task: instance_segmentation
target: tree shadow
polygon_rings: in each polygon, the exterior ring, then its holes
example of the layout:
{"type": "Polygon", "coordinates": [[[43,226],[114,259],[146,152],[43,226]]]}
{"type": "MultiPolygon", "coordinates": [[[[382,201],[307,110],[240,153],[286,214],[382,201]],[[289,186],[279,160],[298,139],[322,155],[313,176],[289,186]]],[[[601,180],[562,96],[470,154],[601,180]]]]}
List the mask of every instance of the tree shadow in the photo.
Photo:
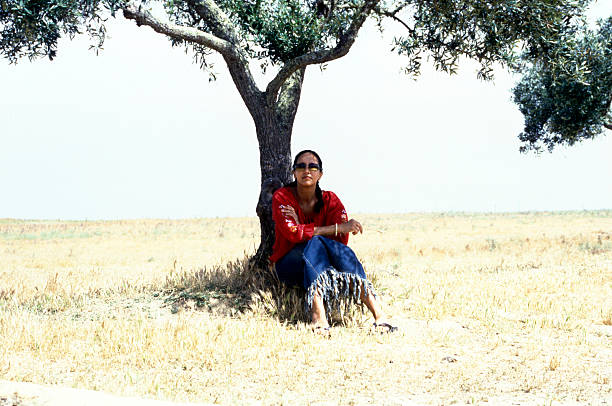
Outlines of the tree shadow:
{"type": "Polygon", "coordinates": [[[275,273],[271,268],[263,269],[256,266],[252,256],[245,256],[221,265],[206,267],[197,270],[179,271],[173,270],[167,277],[161,293],[166,304],[171,307],[171,312],[176,313],[182,310],[197,310],[206,311],[217,315],[232,316],[247,312],[263,312],[284,322],[295,323],[304,320],[304,304],[303,291],[285,287],[277,278],[275,273]]]}
{"type": "MultiPolygon", "coordinates": [[[[305,289],[296,287],[288,287],[279,281],[272,267],[262,268],[256,266],[253,257],[247,255],[225,264],[197,270],[179,271],[173,270],[167,277],[161,294],[173,313],[177,313],[183,310],[199,310],[222,316],[233,316],[246,313],[263,314],[288,324],[306,323],[311,320],[305,311],[305,289]]],[[[363,316],[363,308],[347,300],[338,308],[333,310],[329,316],[331,323],[335,325],[352,326],[359,324],[363,316]]]]}

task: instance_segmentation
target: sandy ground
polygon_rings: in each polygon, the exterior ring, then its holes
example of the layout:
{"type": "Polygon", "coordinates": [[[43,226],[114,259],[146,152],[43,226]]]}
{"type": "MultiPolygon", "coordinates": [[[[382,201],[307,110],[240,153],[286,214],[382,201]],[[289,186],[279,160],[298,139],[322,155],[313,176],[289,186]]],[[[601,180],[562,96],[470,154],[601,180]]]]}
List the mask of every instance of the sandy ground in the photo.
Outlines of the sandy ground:
{"type": "Polygon", "coordinates": [[[115,396],[107,393],[96,391],[70,388],[21,382],[0,381],[0,406],[104,406],[110,405],[117,406],[196,406],[207,405],[204,403],[179,403],[148,399],[115,396]]]}
{"type": "MultiPolygon", "coordinates": [[[[104,392],[22,382],[0,381],[0,406],[105,406],[109,405],[118,406],[196,406],[211,405],[211,403],[191,403],[162,401],[158,400],[115,396],[104,392]]],[[[546,405],[612,405],[612,396],[607,396],[601,399],[587,403],[578,401],[565,401],[561,402],[548,400],[544,397],[530,394],[525,394],[521,396],[499,396],[472,402],[452,402],[448,404],[457,405],[484,404],[493,405],[523,405],[527,406],[546,405]]],[[[446,403],[437,403],[433,397],[425,396],[417,396],[413,398],[399,397],[387,397],[379,399],[364,398],[352,400],[354,405],[370,405],[374,404],[387,405],[422,405],[436,403],[442,405],[446,403]]],[[[342,400],[338,400],[312,403],[319,406],[340,404],[342,400]]],[[[250,404],[261,404],[256,401],[250,404]]],[[[293,404],[299,404],[298,400],[293,404]]]]}
{"type": "MultiPolygon", "coordinates": [[[[0,381],[0,406],[104,406],[108,405],[119,406],[195,406],[210,405],[214,403],[196,403],[174,402],[133,397],[122,397],[99,391],[79,389],[50,385],[42,385],[24,382],[0,381]]],[[[446,400],[439,394],[420,394],[391,396],[387,393],[379,398],[354,396],[348,403],[345,399],[330,399],[307,403],[319,406],[346,404],[357,405],[502,405],[548,406],[561,405],[612,405],[612,394],[586,400],[551,400],[548,393],[518,393],[513,390],[508,393],[486,397],[479,396],[469,400],[446,400]]],[[[394,323],[402,330],[402,334],[409,334],[415,337],[442,332],[458,339],[470,335],[470,341],[479,342],[477,335],[464,324],[454,321],[429,321],[395,318],[394,323]]],[[[484,356],[485,350],[473,347],[470,355],[458,355],[449,348],[447,356],[440,358],[440,364],[447,364],[450,369],[456,364],[468,362],[468,358],[484,356]]],[[[597,336],[612,337],[612,326],[593,326],[588,333],[597,336]]],[[[305,398],[293,398],[288,404],[305,404],[305,398]]],[[[253,405],[271,404],[269,402],[247,401],[246,404],[253,405]]],[[[605,369],[609,367],[604,361],[599,367],[605,369]]],[[[612,358],[612,347],[608,353],[612,358]]],[[[280,400],[276,404],[286,404],[280,400]]]]}
{"type": "Polygon", "coordinates": [[[164,220],[97,222],[28,222],[0,219],[0,380],[0,405],[181,405],[168,400],[221,404],[308,405],[612,405],[612,233],[612,212],[555,214],[363,216],[370,233],[353,240],[353,248],[362,256],[399,331],[391,336],[369,334],[370,319],[357,317],[346,325],[335,325],[330,340],[319,339],[289,316],[277,316],[282,306],[263,294],[246,296],[232,285],[241,266],[228,263],[245,256],[244,247],[256,246],[258,225],[256,219],[164,220]],[[182,297],[166,302],[166,291],[182,297]]]}

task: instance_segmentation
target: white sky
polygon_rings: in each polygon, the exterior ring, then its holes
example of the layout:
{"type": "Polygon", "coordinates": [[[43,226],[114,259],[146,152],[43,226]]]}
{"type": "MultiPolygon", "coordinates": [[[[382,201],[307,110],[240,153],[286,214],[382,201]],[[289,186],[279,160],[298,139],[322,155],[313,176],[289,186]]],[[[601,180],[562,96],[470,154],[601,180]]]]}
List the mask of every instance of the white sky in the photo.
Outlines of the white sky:
{"type": "MultiPolygon", "coordinates": [[[[228,216],[254,216],[260,180],[258,147],[251,119],[221,61],[217,66],[218,80],[212,84],[184,52],[153,31],[120,18],[108,22],[109,38],[100,57],[88,50],[89,38],[61,41],[56,60],[21,61],[15,67],[0,59],[0,218],[55,219],[176,218],[228,216]]],[[[369,26],[346,57],[331,63],[323,73],[316,66],[308,69],[293,134],[292,153],[306,148],[317,150],[324,161],[323,189],[336,191],[350,212],[499,211],[612,209],[612,137],[608,136],[538,156],[520,154],[517,136],[522,129],[523,117],[511,100],[510,90],[517,79],[500,70],[494,83],[477,81],[475,64],[465,63],[459,75],[449,76],[426,68],[417,82],[399,72],[404,61],[390,52],[390,36],[383,38],[369,26]]],[[[599,1],[594,12],[600,16],[612,15],[612,1],[599,1]]]]}

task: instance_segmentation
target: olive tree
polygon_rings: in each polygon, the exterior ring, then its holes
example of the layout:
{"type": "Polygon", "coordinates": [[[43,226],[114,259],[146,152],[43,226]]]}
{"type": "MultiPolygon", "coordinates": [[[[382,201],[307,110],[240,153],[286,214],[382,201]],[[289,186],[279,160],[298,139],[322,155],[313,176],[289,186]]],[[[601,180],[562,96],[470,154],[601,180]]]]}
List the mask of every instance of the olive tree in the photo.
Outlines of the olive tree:
{"type": "Polygon", "coordinates": [[[549,150],[560,144],[572,145],[584,139],[591,139],[607,130],[612,130],[611,104],[612,100],[612,17],[600,22],[597,30],[591,30],[585,27],[574,35],[567,35],[560,41],[553,44],[555,57],[551,60],[536,61],[531,65],[513,91],[514,98],[525,118],[525,129],[518,137],[523,143],[522,150],[532,149],[538,151],[544,146],[549,150]]]}
{"type": "MultiPolygon", "coordinates": [[[[479,63],[478,77],[491,80],[494,65],[527,73],[526,79],[518,87],[516,99],[527,118],[527,129],[522,137],[529,145],[533,138],[544,139],[546,131],[557,131],[557,127],[540,117],[538,98],[559,100],[557,96],[548,96],[544,90],[527,101],[533,83],[542,83],[536,90],[548,88],[546,83],[553,82],[565,86],[575,83],[596,88],[600,83],[591,83],[590,66],[582,64],[582,59],[564,58],[564,42],[569,52],[578,55],[580,46],[589,46],[589,38],[580,39],[585,26],[583,14],[589,0],[217,0],[0,0],[0,52],[13,63],[22,57],[56,56],[58,38],[86,32],[94,39],[94,49],[102,46],[106,31],[103,21],[119,12],[139,26],[146,26],[167,37],[173,45],[185,47],[192,52],[203,69],[207,70],[210,53],[220,53],[235,85],[254,122],[259,146],[261,174],[261,190],[257,210],[261,226],[261,243],[256,255],[259,265],[267,258],[274,240],[274,229],[270,211],[272,191],[291,179],[291,137],[305,73],[309,66],[327,63],[344,56],[350,51],[366,21],[372,18],[382,31],[389,23],[398,24],[401,29],[390,41],[390,50],[405,57],[404,71],[417,77],[424,60],[430,61],[436,69],[453,74],[462,58],[474,59],[479,63]],[[253,68],[267,70],[273,74],[264,89],[257,87],[252,74],[253,68]],[[563,65],[562,72],[554,69],[563,65]]],[[[558,138],[548,137],[552,144],[559,142],[558,138]]]]}

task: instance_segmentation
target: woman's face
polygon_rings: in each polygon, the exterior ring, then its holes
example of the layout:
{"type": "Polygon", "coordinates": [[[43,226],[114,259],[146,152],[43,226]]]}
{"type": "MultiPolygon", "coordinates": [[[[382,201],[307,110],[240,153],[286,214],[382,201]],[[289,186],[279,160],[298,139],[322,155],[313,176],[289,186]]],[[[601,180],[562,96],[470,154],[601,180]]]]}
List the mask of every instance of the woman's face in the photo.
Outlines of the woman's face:
{"type": "Polygon", "coordinates": [[[304,153],[297,159],[296,165],[305,164],[305,168],[298,168],[293,171],[294,176],[298,185],[306,187],[310,187],[315,186],[317,182],[322,176],[322,172],[313,168],[308,168],[309,164],[319,164],[318,160],[313,154],[309,153],[304,153]]]}

